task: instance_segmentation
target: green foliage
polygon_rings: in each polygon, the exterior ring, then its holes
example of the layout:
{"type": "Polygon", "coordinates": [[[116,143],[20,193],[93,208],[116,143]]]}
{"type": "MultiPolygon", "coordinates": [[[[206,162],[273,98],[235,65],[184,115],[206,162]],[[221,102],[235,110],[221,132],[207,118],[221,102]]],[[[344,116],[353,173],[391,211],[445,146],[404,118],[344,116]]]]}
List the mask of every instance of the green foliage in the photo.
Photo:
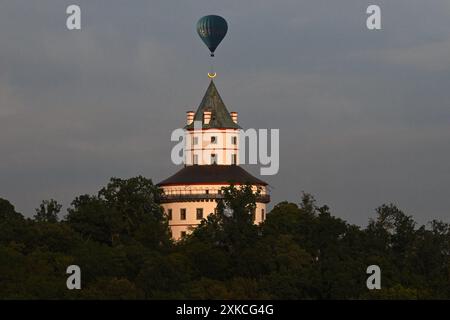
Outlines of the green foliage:
{"type": "Polygon", "coordinates": [[[23,216],[15,211],[15,207],[8,201],[4,199],[0,198],[0,221],[11,220],[16,220],[23,219],[23,216]]]}
{"type": "Polygon", "coordinates": [[[215,246],[223,248],[236,257],[247,245],[254,242],[258,235],[258,227],[253,223],[256,206],[256,199],[260,191],[254,193],[251,185],[246,185],[239,188],[231,185],[222,189],[223,197],[218,203],[216,213],[211,214],[207,218],[203,220],[200,227],[195,229],[193,233],[193,239],[199,241],[203,241],[214,244],[215,246]]]}
{"type": "Polygon", "coordinates": [[[96,196],[84,195],[76,198],[72,203],[72,207],[68,209],[67,222],[73,229],[82,235],[85,239],[89,239],[112,246],[131,243],[137,241],[148,247],[155,248],[170,245],[168,224],[161,208],[157,202],[161,191],[149,180],[140,176],[126,180],[112,178],[109,184],[100,190],[96,196]]]}
{"type": "Polygon", "coordinates": [[[47,222],[54,223],[58,222],[58,214],[63,206],[53,199],[50,200],[45,200],[40,204],[39,208],[36,208],[36,214],[34,215],[34,219],[39,222],[47,222]]]}
{"type": "Polygon", "coordinates": [[[365,228],[352,225],[332,215],[327,206],[318,206],[312,195],[304,194],[298,203],[283,202],[276,204],[263,224],[253,224],[257,195],[250,185],[240,187],[230,186],[223,189],[223,200],[219,202],[217,212],[202,220],[201,225],[181,241],[174,243],[169,238],[168,223],[159,204],[160,190],[148,179],[138,177],[125,180],[114,178],[95,195],[81,195],[74,200],[64,220],[57,219],[61,207],[55,200],[43,201],[33,219],[26,219],[6,200],[0,198],[0,298],[5,299],[349,299],[450,299],[450,225],[439,221],[433,221],[422,227],[393,204],[383,205],[376,209],[376,215],[365,228]],[[79,265],[82,271],[82,290],[67,290],[66,285],[66,267],[72,264],[79,265]],[[379,265],[382,272],[381,290],[368,290],[366,286],[366,267],[373,264],[379,265]]]}
{"type": "Polygon", "coordinates": [[[86,290],[82,291],[81,296],[84,299],[107,300],[121,300],[142,299],[144,298],[144,294],[141,290],[137,288],[135,284],[125,278],[99,278],[96,282],[89,286],[86,290]]]}

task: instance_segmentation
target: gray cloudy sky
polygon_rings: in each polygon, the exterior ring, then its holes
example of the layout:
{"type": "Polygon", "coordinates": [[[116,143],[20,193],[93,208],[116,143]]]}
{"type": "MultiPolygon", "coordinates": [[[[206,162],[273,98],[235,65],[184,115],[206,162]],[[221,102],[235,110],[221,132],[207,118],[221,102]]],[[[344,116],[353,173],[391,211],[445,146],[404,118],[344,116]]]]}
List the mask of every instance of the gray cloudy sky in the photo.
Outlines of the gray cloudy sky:
{"type": "MultiPolygon", "coordinates": [[[[246,128],[279,128],[281,147],[279,175],[264,178],[273,186],[273,204],[283,200],[298,202],[302,190],[314,194],[320,203],[329,204],[334,214],[351,222],[363,225],[374,215],[374,208],[385,202],[393,202],[422,223],[434,219],[450,220],[450,2],[446,0],[371,0],[310,0],[146,1],[92,0],[2,0],[0,8],[0,196],[9,200],[25,215],[31,216],[42,199],[54,198],[67,205],[79,194],[96,192],[113,176],[125,178],[141,174],[158,182],[176,171],[170,160],[170,131],[184,124],[186,111],[197,107],[208,84],[206,74],[210,63],[207,50],[195,32],[196,21],[205,14],[220,14],[229,21],[229,33],[216,53],[217,86],[229,110],[238,110],[240,124],[246,128]],[[82,9],[82,31],[68,31],[65,27],[65,9],[70,4],[79,4],[82,9]],[[370,31],[365,28],[366,9],[369,4],[379,4],[382,9],[382,31],[370,31]]],[[[258,173],[258,166],[249,170],[258,173]]]]}

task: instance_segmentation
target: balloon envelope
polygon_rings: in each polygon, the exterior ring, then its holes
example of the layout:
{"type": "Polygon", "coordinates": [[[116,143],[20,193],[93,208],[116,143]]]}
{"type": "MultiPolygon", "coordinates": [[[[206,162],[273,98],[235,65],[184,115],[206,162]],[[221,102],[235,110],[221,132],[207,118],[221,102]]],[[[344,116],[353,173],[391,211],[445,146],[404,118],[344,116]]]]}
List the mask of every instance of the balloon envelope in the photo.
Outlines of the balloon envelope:
{"type": "Polygon", "coordinates": [[[201,18],[197,23],[197,31],[199,35],[202,40],[210,50],[212,57],[216,49],[223,39],[227,33],[228,27],[227,23],[225,19],[219,16],[215,15],[209,15],[201,18]]]}

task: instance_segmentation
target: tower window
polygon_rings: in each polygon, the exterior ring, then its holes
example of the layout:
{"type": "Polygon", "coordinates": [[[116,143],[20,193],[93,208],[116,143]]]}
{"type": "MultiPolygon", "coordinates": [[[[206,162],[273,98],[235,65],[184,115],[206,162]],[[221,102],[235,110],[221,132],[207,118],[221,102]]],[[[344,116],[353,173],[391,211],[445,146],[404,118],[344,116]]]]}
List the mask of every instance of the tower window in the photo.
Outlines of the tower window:
{"type": "Polygon", "coordinates": [[[236,165],[237,163],[237,155],[236,154],[232,154],[232,158],[231,159],[232,165],[236,165]]]}
{"type": "Polygon", "coordinates": [[[217,164],[217,155],[215,154],[211,154],[211,164],[217,164]]]}
{"type": "Polygon", "coordinates": [[[202,220],[203,218],[203,209],[201,208],[197,208],[196,212],[196,216],[197,220],[202,220]]]}
{"type": "Polygon", "coordinates": [[[187,209],[184,208],[180,209],[180,220],[186,220],[186,210],[187,209]]]}
{"type": "Polygon", "coordinates": [[[217,144],[217,137],[215,136],[211,136],[211,144],[217,144]]]}
{"type": "Polygon", "coordinates": [[[236,145],[237,143],[237,137],[236,136],[232,136],[231,140],[233,145],[236,145]]]}
{"type": "Polygon", "coordinates": [[[172,220],[172,209],[168,209],[168,220],[172,220]]]}
{"type": "Polygon", "coordinates": [[[265,219],[265,210],[263,209],[261,209],[261,220],[264,221],[265,219]]]}

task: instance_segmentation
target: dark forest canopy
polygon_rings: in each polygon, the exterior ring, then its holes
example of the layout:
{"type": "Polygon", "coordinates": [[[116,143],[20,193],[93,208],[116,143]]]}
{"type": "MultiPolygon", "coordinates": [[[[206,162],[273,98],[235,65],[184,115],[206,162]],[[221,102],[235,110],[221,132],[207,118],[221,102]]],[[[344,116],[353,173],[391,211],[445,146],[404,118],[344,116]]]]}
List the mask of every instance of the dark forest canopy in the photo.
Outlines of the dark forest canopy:
{"type": "Polygon", "coordinates": [[[380,206],[366,228],[355,226],[331,215],[328,206],[318,206],[311,195],[303,194],[296,203],[282,202],[276,205],[261,225],[257,226],[252,223],[251,211],[255,204],[255,196],[248,185],[239,190],[232,186],[224,190],[225,198],[216,214],[208,216],[191,235],[176,243],[172,242],[169,235],[168,222],[158,202],[161,191],[149,179],[137,177],[125,180],[114,178],[95,195],[81,195],[74,200],[64,217],[60,217],[61,206],[53,199],[44,201],[39,206],[33,219],[25,219],[8,200],[0,199],[0,299],[267,299],[450,299],[450,226],[434,220],[425,226],[418,226],[414,220],[392,204],[380,206]],[[366,268],[373,264],[380,265],[382,290],[368,290],[366,286],[366,268]],[[82,274],[82,290],[68,290],[66,268],[73,264],[80,266],[82,274]],[[224,206],[233,209],[233,216],[223,215],[224,206]]]}

